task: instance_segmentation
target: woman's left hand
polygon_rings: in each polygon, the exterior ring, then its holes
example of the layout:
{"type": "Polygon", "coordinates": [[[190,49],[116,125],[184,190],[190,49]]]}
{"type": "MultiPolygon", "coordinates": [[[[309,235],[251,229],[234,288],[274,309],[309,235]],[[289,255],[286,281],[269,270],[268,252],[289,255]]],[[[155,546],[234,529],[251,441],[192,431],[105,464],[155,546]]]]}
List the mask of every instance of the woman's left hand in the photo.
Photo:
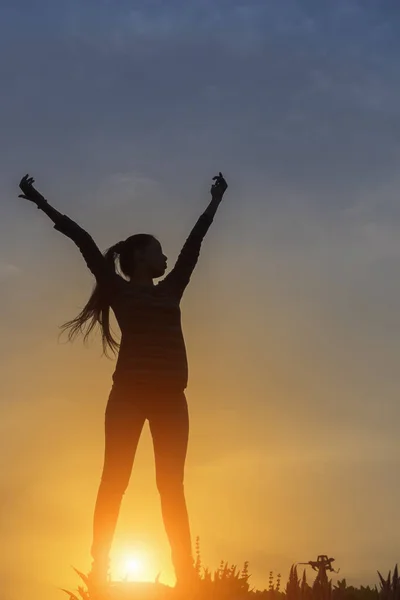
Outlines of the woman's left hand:
{"type": "Polygon", "coordinates": [[[211,188],[211,192],[212,198],[221,201],[223,196],[225,192],[228,187],[228,185],[221,172],[220,171],[218,176],[213,177],[214,182],[211,188]]]}

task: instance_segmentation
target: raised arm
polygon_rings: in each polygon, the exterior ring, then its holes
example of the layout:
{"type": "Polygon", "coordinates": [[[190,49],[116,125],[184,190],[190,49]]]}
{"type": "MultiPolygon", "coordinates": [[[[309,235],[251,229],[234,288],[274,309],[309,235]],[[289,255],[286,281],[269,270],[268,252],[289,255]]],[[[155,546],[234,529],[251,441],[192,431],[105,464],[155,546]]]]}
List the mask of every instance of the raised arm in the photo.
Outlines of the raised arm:
{"type": "Polygon", "coordinates": [[[213,178],[214,183],[211,188],[211,194],[212,198],[207,208],[199,218],[187,239],[180,253],[176,263],[173,269],[164,280],[165,284],[172,287],[177,295],[181,297],[190,280],[191,275],[197,263],[199,256],[202,242],[211,224],[225,192],[228,186],[222,174],[220,172],[219,175],[213,178]]]}
{"type": "Polygon", "coordinates": [[[54,228],[70,238],[76,245],[79,249],[88,267],[99,283],[107,285],[114,283],[117,276],[113,267],[108,263],[92,238],[85,230],[67,216],[62,214],[49,204],[47,200],[33,187],[34,179],[27,175],[22,178],[19,186],[22,192],[19,196],[33,203],[49,217],[54,222],[54,228]]]}

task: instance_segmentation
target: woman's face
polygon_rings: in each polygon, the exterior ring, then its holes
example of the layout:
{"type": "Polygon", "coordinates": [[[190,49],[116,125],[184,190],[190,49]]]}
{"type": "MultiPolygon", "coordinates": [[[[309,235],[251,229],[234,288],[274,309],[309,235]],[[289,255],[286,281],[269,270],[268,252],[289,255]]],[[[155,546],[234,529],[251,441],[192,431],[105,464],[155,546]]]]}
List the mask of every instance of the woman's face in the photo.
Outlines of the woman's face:
{"type": "Polygon", "coordinates": [[[161,277],[165,274],[167,267],[167,258],[164,254],[160,243],[156,239],[152,239],[144,248],[136,252],[136,260],[140,261],[142,268],[148,269],[153,279],[161,277]]]}

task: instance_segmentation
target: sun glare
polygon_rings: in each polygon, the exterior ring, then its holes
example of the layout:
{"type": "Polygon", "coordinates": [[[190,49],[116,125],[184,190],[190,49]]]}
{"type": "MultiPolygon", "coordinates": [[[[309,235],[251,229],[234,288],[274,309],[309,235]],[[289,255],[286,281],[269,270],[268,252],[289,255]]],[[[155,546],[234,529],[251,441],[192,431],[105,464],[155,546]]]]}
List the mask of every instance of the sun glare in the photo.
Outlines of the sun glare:
{"type": "Polygon", "coordinates": [[[133,557],[128,557],[125,562],[125,570],[128,577],[134,578],[143,574],[144,569],[143,568],[143,564],[142,560],[138,557],[131,556],[133,557]]]}
{"type": "Polygon", "coordinates": [[[115,563],[115,574],[118,579],[129,581],[147,581],[152,579],[151,570],[147,556],[141,551],[139,552],[133,552],[122,557],[115,563]]]}

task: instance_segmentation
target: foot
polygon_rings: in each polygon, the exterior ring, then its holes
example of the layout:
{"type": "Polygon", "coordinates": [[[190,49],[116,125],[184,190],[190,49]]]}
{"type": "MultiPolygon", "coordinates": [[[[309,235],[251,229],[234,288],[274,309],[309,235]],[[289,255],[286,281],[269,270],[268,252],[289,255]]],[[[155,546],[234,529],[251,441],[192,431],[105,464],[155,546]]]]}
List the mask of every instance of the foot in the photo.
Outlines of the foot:
{"type": "Polygon", "coordinates": [[[99,591],[107,588],[110,582],[109,569],[109,560],[105,561],[93,561],[91,570],[88,576],[88,586],[90,589],[99,591]]]}
{"type": "Polygon", "coordinates": [[[199,587],[200,580],[199,576],[194,568],[195,567],[191,566],[186,568],[186,569],[176,573],[176,582],[175,589],[184,592],[192,592],[199,587]]]}

